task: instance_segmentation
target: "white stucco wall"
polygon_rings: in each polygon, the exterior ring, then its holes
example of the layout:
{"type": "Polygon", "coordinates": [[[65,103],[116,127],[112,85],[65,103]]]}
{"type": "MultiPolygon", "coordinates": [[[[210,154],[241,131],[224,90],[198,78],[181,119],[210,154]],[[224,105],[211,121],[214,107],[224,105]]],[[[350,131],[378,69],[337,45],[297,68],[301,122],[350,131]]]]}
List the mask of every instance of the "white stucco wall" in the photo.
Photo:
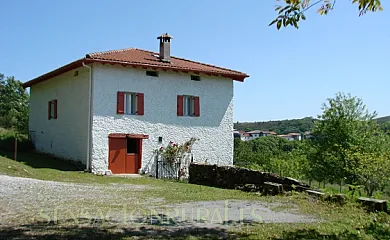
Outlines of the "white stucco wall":
{"type": "Polygon", "coordinates": [[[192,151],[195,161],[212,163],[222,165],[233,165],[233,81],[229,79],[219,78],[202,75],[200,82],[190,80],[190,74],[159,71],[159,77],[147,77],[144,69],[127,68],[119,66],[113,66],[94,64],[93,69],[93,81],[94,88],[93,107],[92,154],[93,158],[92,165],[92,172],[104,171],[108,169],[108,134],[114,133],[147,134],[149,139],[143,139],[142,169],[149,169],[153,163],[153,151],[161,146],[165,146],[171,141],[183,143],[193,137],[201,139],[194,144],[192,151]],[[117,97],[117,91],[139,92],[144,94],[144,108],[145,112],[143,116],[131,115],[116,115],[117,97]],[[177,95],[189,95],[200,96],[200,117],[177,117],[177,95]],[[163,137],[163,144],[158,143],[158,137],[163,137]]]}
{"type": "Polygon", "coordinates": [[[30,89],[29,124],[30,133],[37,150],[41,152],[53,154],[59,157],[79,161],[86,164],[87,155],[88,117],[88,97],[89,73],[87,69],[83,68],[79,68],[48,80],[33,86],[30,89]],[[57,119],[48,120],[48,101],[57,99],[58,115],[57,119]],[[79,71],[79,76],[74,76],[74,71],[79,71]]]}

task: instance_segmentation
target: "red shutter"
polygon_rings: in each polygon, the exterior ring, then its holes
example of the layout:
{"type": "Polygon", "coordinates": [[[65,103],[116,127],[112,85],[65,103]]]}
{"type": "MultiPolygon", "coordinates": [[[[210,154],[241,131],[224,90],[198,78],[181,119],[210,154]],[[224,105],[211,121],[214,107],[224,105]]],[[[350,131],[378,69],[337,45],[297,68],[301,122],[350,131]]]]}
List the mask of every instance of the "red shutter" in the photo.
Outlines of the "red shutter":
{"type": "Polygon", "coordinates": [[[177,97],[177,116],[183,116],[183,104],[184,100],[183,96],[179,95],[177,97]]]}
{"type": "Polygon", "coordinates": [[[56,119],[57,119],[57,99],[55,99],[54,101],[53,99],[54,107],[54,114],[53,118],[56,119]]]}
{"type": "Polygon", "coordinates": [[[194,116],[198,116],[196,117],[200,116],[200,98],[198,97],[194,97],[194,116]]]}
{"type": "Polygon", "coordinates": [[[48,101],[48,120],[50,120],[52,116],[51,115],[51,101],[48,101]]]}
{"type": "Polygon", "coordinates": [[[124,92],[117,92],[117,114],[124,114],[124,92]]]}
{"type": "Polygon", "coordinates": [[[142,93],[137,93],[137,115],[144,115],[144,94],[142,93]]]}

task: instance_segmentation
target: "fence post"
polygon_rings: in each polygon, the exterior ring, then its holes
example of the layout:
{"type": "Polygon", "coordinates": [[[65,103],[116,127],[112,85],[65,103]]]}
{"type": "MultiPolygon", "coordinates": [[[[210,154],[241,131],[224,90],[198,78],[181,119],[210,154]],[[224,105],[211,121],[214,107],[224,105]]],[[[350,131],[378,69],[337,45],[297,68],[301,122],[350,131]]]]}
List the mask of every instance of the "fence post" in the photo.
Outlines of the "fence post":
{"type": "Polygon", "coordinates": [[[156,155],[156,179],[158,179],[158,170],[159,166],[158,161],[158,152],[156,155]]]}
{"type": "Polygon", "coordinates": [[[15,133],[14,149],[14,160],[17,161],[17,133],[15,133]]]}

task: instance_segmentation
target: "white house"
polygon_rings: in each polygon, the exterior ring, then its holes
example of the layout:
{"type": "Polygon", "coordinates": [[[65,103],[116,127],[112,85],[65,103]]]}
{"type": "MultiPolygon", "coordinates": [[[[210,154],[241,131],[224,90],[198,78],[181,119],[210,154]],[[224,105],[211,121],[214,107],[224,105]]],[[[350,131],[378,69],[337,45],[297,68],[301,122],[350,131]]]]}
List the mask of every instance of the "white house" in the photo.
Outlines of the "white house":
{"type": "Polygon", "coordinates": [[[251,136],[251,140],[264,136],[267,136],[276,135],[276,133],[271,131],[255,130],[247,132],[251,136]]]}
{"type": "Polygon", "coordinates": [[[292,141],[296,140],[301,141],[302,139],[302,137],[300,133],[287,133],[289,134],[282,135],[278,135],[278,136],[287,140],[292,141]]]}
{"type": "Polygon", "coordinates": [[[37,150],[64,158],[79,161],[86,165],[87,170],[97,173],[110,170],[114,173],[137,173],[139,169],[150,169],[154,162],[154,150],[171,142],[183,143],[193,137],[199,138],[191,150],[195,161],[204,161],[221,165],[233,165],[233,80],[243,82],[248,75],[244,73],[224,68],[170,56],[171,35],[165,34],[159,37],[160,52],[156,53],[133,48],[93,53],[25,83],[24,88],[30,87],[30,113],[29,128],[31,137],[37,150]]]}

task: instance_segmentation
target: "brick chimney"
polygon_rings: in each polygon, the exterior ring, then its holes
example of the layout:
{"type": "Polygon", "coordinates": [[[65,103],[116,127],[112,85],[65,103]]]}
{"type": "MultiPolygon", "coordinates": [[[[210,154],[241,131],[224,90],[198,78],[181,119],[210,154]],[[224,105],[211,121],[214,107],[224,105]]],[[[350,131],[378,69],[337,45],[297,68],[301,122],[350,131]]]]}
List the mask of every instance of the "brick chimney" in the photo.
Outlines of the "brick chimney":
{"type": "Polygon", "coordinates": [[[160,56],[159,54],[160,61],[170,63],[170,42],[173,37],[169,35],[167,34],[169,33],[164,33],[166,34],[163,34],[156,39],[159,39],[160,41],[160,56]]]}

